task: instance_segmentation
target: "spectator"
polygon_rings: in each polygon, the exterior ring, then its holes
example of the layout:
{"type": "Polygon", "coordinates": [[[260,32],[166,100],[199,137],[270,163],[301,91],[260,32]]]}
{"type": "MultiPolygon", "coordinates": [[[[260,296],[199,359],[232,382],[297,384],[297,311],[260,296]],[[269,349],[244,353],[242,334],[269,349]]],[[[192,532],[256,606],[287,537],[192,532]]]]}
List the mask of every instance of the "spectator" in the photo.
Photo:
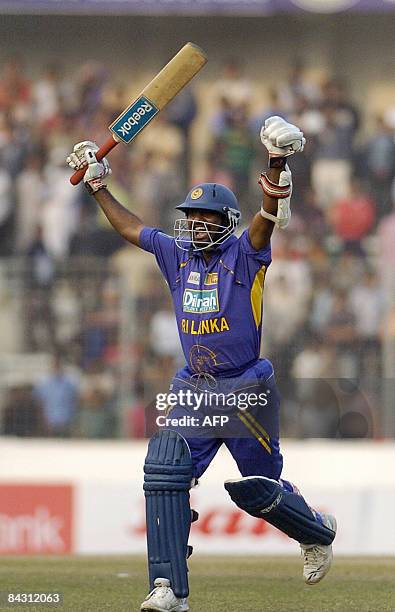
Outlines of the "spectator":
{"type": "Polygon", "coordinates": [[[320,92],[318,87],[313,80],[307,77],[304,64],[300,59],[296,59],[291,65],[287,79],[281,86],[279,90],[279,98],[280,106],[288,113],[292,113],[297,105],[297,100],[305,99],[309,106],[313,106],[317,105],[320,99],[320,92]]]}
{"type": "Polygon", "coordinates": [[[268,105],[257,114],[253,115],[250,121],[250,128],[253,135],[259,133],[261,126],[264,124],[265,120],[272,116],[279,116],[285,119],[288,119],[280,102],[278,90],[274,88],[270,88],[268,94],[268,105]]]}
{"type": "Polygon", "coordinates": [[[45,195],[45,182],[43,176],[43,163],[42,156],[37,152],[32,152],[27,158],[24,168],[17,177],[16,182],[17,205],[15,234],[16,238],[16,252],[21,253],[29,251],[36,237],[36,227],[40,222],[42,210],[42,205],[45,195]]]}
{"type": "Polygon", "coordinates": [[[43,232],[43,240],[48,251],[55,258],[59,260],[63,259],[68,255],[71,238],[76,231],[78,220],[78,196],[75,189],[69,182],[70,173],[64,166],[65,153],[63,145],[52,148],[50,158],[44,169],[44,173],[46,184],[46,197],[42,204],[42,213],[41,220],[43,232]]]}
{"type": "Polygon", "coordinates": [[[367,235],[374,225],[376,214],[375,205],[370,196],[364,190],[359,180],[355,179],[351,182],[349,194],[345,197],[334,201],[328,214],[328,218],[333,228],[336,235],[342,240],[345,247],[356,252],[361,252],[361,242],[367,235]]]}
{"type": "Polygon", "coordinates": [[[338,420],[338,408],[336,399],[332,388],[331,379],[333,375],[334,359],[334,353],[329,347],[322,344],[322,339],[317,336],[312,336],[307,341],[302,351],[297,354],[294,360],[291,372],[295,380],[295,390],[297,402],[297,417],[295,425],[294,434],[300,437],[332,437],[336,435],[338,420]]]}
{"type": "Polygon", "coordinates": [[[357,374],[358,370],[357,356],[355,354],[354,344],[357,337],[355,317],[348,304],[347,295],[339,291],[335,294],[331,313],[325,330],[325,339],[329,346],[333,348],[336,352],[336,357],[337,369],[336,376],[344,376],[348,378],[355,378],[357,374]]]}
{"type": "Polygon", "coordinates": [[[114,399],[116,388],[115,379],[110,369],[106,365],[102,359],[96,359],[89,363],[82,375],[80,385],[81,393],[88,395],[96,390],[100,391],[101,396],[107,401],[111,403],[114,399]]]}
{"type": "Polygon", "coordinates": [[[38,123],[47,129],[53,126],[60,109],[59,67],[55,64],[51,64],[44,69],[40,78],[35,81],[32,87],[32,100],[34,107],[34,113],[38,123]]]}
{"type": "Polygon", "coordinates": [[[33,396],[40,404],[42,408],[46,435],[52,437],[69,437],[72,431],[77,408],[79,385],[75,377],[66,372],[60,356],[56,354],[53,358],[51,373],[36,384],[33,390],[33,396]]]}
{"type": "Polygon", "coordinates": [[[395,175],[395,147],[394,132],[386,122],[381,114],[376,119],[376,124],[374,136],[367,142],[365,156],[364,165],[367,169],[367,177],[369,180],[372,196],[377,206],[378,219],[390,213],[392,204],[391,199],[391,187],[392,181],[395,175]]]}
{"type": "Polygon", "coordinates": [[[346,97],[344,85],[334,79],[328,81],[323,88],[324,101],[321,108],[322,124],[315,137],[315,145],[313,151],[313,160],[311,177],[313,187],[319,199],[320,205],[324,208],[328,208],[334,199],[345,197],[349,191],[354,159],[354,153],[353,149],[355,133],[359,123],[358,113],[346,97]]]}
{"type": "Polygon", "coordinates": [[[31,387],[27,385],[21,385],[9,389],[2,410],[2,434],[5,435],[26,437],[37,436],[43,436],[44,430],[42,412],[39,404],[32,396],[31,387]]]}
{"type": "MultiPolygon", "coordinates": [[[[127,425],[128,430],[127,433],[128,437],[139,438],[144,438],[146,434],[146,408],[148,408],[144,402],[144,398],[143,395],[138,395],[130,410],[128,414],[127,425]]],[[[155,420],[155,407],[148,407],[153,410],[151,415],[155,420]]]]}
{"type": "Polygon", "coordinates": [[[210,119],[210,131],[214,138],[217,138],[221,136],[225,130],[231,119],[234,109],[233,107],[227,98],[221,98],[218,102],[218,107],[216,111],[210,119]]]}
{"type": "Polygon", "coordinates": [[[276,262],[278,265],[272,269],[267,280],[271,287],[265,294],[265,328],[271,332],[264,337],[264,351],[276,362],[279,378],[283,375],[285,381],[286,375],[290,368],[295,354],[300,348],[300,335],[307,321],[310,292],[309,273],[305,262],[291,261],[276,262]],[[292,299],[292,309],[288,307],[292,299]],[[297,278],[302,281],[298,284],[297,278]]]}
{"type": "Polygon", "coordinates": [[[191,169],[192,160],[191,155],[192,151],[191,132],[192,125],[197,113],[197,102],[194,94],[190,87],[181,91],[172,102],[168,106],[166,112],[169,123],[179,128],[183,138],[183,149],[181,159],[182,170],[184,179],[181,188],[183,192],[187,190],[190,183],[191,169]]]}
{"type": "Polygon", "coordinates": [[[251,100],[252,94],[252,85],[250,80],[245,77],[242,63],[238,58],[230,57],[224,63],[222,69],[222,76],[216,82],[214,90],[215,97],[219,102],[224,101],[229,105],[231,109],[237,108],[246,104],[251,100]]]}
{"type": "Polygon", "coordinates": [[[343,123],[341,113],[332,106],[328,105],[322,109],[323,123],[323,128],[316,134],[313,152],[312,172],[311,176],[313,188],[322,208],[329,208],[333,200],[345,197],[349,191],[353,165],[353,142],[355,126],[350,122],[343,123]]]}
{"type": "MultiPolygon", "coordinates": [[[[173,228],[174,212],[174,204],[180,196],[182,183],[182,176],[179,170],[179,166],[184,146],[183,137],[180,129],[169,123],[165,115],[161,114],[156,119],[154,124],[142,134],[136,144],[135,155],[144,156],[147,163],[141,170],[146,173],[136,177],[136,181],[142,182],[145,188],[150,181],[151,206],[155,207],[158,225],[165,229],[173,228]]],[[[141,186],[138,193],[142,193],[141,186]]]]}
{"type": "Polygon", "coordinates": [[[348,88],[346,83],[343,79],[335,78],[331,78],[324,82],[322,89],[322,106],[333,108],[336,112],[337,119],[339,124],[349,128],[351,133],[355,133],[359,127],[360,121],[358,109],[353,104],[349,98],[348,88]]]}
{"type": "Polygon", "coordinates": [[[313,331],[318,334],[322,334],[328,324],[333,308],[334,293],[329,273],[321,273],[317,278],[315,284],[313,298],[311,306],[310,323],[313,331]]]}
{"type": "Polygon", "coordinates": [[[106,68],[101,64],[94,60],[89,60],[82,64],[79,71],[77,82],[77,94],[79,101],[78,108],[83,115],[83,120],[89,122],[92,116],[101,105],[105,88],[108,78],[108,73],[106,68]]]}
{"type": "Polygon", "coordinates": [[[85,438],[112,438],[116,433],[116,420],[114,412],[114,407],[107,395],[99,388],[92,387],[84,390],[81,397],[81,404],[75,422],[74,432],[77,436],[85,438]]]}
{"type": "Polygon", "coordinates": [[[56,275],[56,269],[54,260],[44,244],[42,227],[40,225],[35,228],[35,236],[30,248],[26,251],[27,275],[26,291],[24,295],[26,316],[24,316],[26,344],[28,349],[32,351],[53,349],[56,342],[56,329],[51,298],[56,275]]]}
{"type": "Polygon", "coordinates": [[[355,325],[358,336],[355,348],[360,360],[358,372],[360,378],[371,378],[377,381],[380,374],[380,360],[378,356],[380,352],[379,332],[384,313],[384,302],[382,294],[376,274],[371,270],[367,270],[364,275],[361,281],[351,289],[349,299],[350,308],[355,318],[355,325]]]}
{"type": "Polygon", "coordinates": [[[0,79],[0,112],[11,117],[11,119],[17,123],[24,122],[29,116],[31,100],[31,86],[29,81],[25,74],[23,62],[22,58],[17,55],[7,59],[4,65],[0,79]]]}
{"type": "Polygon", "coordinates": [[[12,220],[13,222],[12,207],[13,202],[12,193],[12,185],[11,178],[6,169],[0,167],[0,256],[4,256],[9,255],[12,251],[12,247],[10,238],[12,237],[12,220]]]}
{"type": "Polygon", "coordinates": [[[333,273],[331,283],[334,288],[342,293],[346,294],[350,289],[352,287],[360,281],[363,275],[365,267],[365,261],[360,252],[356,253],[352,250],[345,249],[335,261],[335,273],[333,273]]]}
{"type": "MultiPolygon", "coordinates": [[[[381,219],[377,231],[379,250],[379,267],[386,262],[390,263],[390,267],[394,267],[392,265],[395,261],[395,251],[393,247],[395,239],[395,187],[392,194],[392,211],[381,219]]],[[[395,179],[394,181],[394,187],[395,185],[395,179]]]]}
{"type": "MultiPolygon", "coordinates": [[[[222,133],[214,142],[212,156],[215,160],[214,167],[214,171],[219,170],[224,172],[229,176],[230,184],[244,207],[248,207],[249,201],[249,192],[250,174],[255,151],[255,142],[249,128],[248,115],[248,111],[246,106],[240,106],[232,110],[232,114],[228,116],[227,121],[222,133]]],[[[250,215],[254,214],[256,210],[249,210],[250,215]]]]}

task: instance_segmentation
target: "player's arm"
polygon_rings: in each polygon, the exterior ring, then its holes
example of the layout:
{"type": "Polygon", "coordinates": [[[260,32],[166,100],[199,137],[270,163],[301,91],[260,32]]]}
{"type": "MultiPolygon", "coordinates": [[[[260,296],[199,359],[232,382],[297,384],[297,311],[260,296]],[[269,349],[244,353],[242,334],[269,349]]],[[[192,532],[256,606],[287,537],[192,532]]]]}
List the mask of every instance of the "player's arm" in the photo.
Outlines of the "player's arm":
{"type": "Polygon", "coordinates": [[[117,232],[125,239],[136,246],[140,246],[139,237],[142,230],[145,226],[141,219],[121,205],[105,187],[93,194],[95,199],[100,206],[108,220],[117,232]]]}
{"type": "Polygon", "coordinates": [[[95,152],[99,149],[95,143],[89,141],[85,141],[74,146],[73,152],[67,159],[68,165],[75,170],[86,167],[86,171],[84,177],[84,183],[88,191],[95,199],[100,206],[110,223],[119,234],[128,241],[140,247],[139,239],[141,231],[145,226],[141,219],[128,210],[117,201],[107,189],[105,182],[105,178],[111,174],[111,170],[105,157],[99,163],[96,159],[95,152]]]}
{"type": "Polygon", "coordinates": [[[261,186],[263,191],[263,199],[261,209],[255,216],[249,228],[249,238],[254,249],[259,250],[268,246],[274,227],[285,228],[288,224],[291,216],[290,203],[292,192],[292,175],[289,167],[286,163],[286,158],[298,151],[302,151],[305,143],[305,139],[300,129],[279,117],[275,116],[267,119],[261,130],[261,140],[269,154],[269,167],[267,171],[262,173],[258,182],[261,186]]]}

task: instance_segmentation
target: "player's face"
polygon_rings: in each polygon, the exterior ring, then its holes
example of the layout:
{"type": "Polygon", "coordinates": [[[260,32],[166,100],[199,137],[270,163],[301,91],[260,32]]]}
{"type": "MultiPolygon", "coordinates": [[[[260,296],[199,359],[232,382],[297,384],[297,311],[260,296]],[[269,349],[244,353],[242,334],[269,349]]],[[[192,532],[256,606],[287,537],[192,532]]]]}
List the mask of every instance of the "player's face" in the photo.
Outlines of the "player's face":
{"type": "MultiPolygon", "coordinates": [[[[218,232],[218,225],[223,225],[223,218],[220,214],[215,212],[196,209],[193,209],[187,212],[187,219],[191,222],[190,226],[193,231],[193,240],[200,244],[206,242],[211,242],[208,232],[218,232]],[[198,224],[200,220],[201,225],[198,224]]],[[[217,234],[213,235],[217,237],[217,234]]]]}

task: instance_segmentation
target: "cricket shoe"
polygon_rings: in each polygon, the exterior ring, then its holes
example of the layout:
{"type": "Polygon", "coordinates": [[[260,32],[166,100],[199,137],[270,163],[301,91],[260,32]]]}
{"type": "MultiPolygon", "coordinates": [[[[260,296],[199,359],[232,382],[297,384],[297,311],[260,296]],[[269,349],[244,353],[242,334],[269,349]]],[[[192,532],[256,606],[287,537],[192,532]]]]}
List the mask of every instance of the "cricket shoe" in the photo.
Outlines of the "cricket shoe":
{"type": "MultiPolygon", "coordinates": [[[[318,544],[314,545],[306,545],[300,544],[304,561],[303,574],[304,579],[307,584],[315,584],[322,580],[329,570],[333,559],[332,545],[327,546],[318,544]]],[[[324,525],[336,533],[337,527],[336,519],[332,515],[326,514],[321,514],[324,525]]]]}
{"type": "Polygon", "coordinates": [[[163,578],[156,578],[154,582],[154,588],[148,595],[141,605],[141,611],[147,612],[151,611],[162,612],[185,612],[189,611],[189,606],[186,598],[177,598],[170,586],[170,580],[163,578]]]}

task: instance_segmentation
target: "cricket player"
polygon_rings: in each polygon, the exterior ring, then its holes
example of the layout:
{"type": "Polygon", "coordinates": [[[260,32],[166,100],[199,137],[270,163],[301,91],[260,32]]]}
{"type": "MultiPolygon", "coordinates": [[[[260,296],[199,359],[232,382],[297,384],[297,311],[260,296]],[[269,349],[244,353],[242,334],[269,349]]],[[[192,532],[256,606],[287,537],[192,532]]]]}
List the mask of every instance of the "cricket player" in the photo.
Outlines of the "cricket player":
{"type": "Polygon", "coordinates": [[[150,227],[116,201],[106,187],[105,179],[111,172],[107,160],[96,161],[97,144],[88,141],[77,144],[67,161],[73,171],[85,167],[84,183],[114,227],[126,240],[153,254],[168,284],[173,300],[180,338],[187,364],[175,376],[171,385],[172,401],[167,412],[158,419],[158,431],[150,440],[144,467],[149,577],[151,591],[141,605],[141,611],[182,612],[189,610],[187,557],[191,554],[188,538],[191,524],[199,515],[190,508],[189,492],[207,468],[221,445],[225,444],[235,460],[241,476],[223,484],[236,505],[253,516],[263,519],[300,543],[304,562],[303,574],[305,582],[310,585],[319,582],[329,570],[332,559],[332,542],[336,533],[336,522],[333,516],[317,512],[308,505],[294,484],[281,478],[283,461],[279,445],[279,398],[272,365],[269,360],[260,358],[264,277],[271,262],[270,238],[275,227],[285,228],[289,221],[292,178],[286,158],[304,149],[305,140],[299,128],[275,116],[267,119],[259,135],[268,152],[269,164],[258,180],[263,192],[263,202],[249,226],[238,239],[234,233],[242,217],[235,195],[225,185],[206,183],[194,186],[182,204],[176,206],[186,217],[175,221],[174,238],[150,227]],[[211,397],[219,400],[213,407],[211,397]]]}

